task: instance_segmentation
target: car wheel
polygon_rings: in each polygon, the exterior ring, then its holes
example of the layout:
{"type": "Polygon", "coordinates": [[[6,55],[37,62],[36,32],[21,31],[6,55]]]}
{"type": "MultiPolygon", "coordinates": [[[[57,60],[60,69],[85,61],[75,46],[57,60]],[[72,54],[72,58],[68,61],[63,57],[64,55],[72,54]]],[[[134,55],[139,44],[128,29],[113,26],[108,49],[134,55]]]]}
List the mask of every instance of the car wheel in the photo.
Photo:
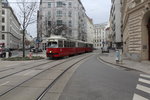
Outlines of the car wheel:
{"type": "Polygon", "coordinates": [[[2,53],[2,58],[6,57],[5,56],[5,52],[3,55],[2,53]]]}

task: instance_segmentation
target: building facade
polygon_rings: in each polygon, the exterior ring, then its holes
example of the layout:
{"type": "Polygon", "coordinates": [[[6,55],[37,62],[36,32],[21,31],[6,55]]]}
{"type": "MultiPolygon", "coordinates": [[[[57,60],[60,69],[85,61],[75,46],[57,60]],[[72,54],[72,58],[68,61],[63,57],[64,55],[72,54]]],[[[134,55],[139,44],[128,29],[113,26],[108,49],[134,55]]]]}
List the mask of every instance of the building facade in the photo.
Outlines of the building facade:
{"type": "Polygon", "coordinates": [[[109,49],[113,48],[112,41],[112,34],[110,28],[110,23],[108,23],[105,28],[105,37],[106,43],[105,43],[107,47],[111,48],[109,49]]]}
{"type": "Polygon", "coordinates": [[[124,54],[128,57],[134,60],[139,60],[137,61],[146,60],[150,60],[150,0],[124,0],[123,5],[122,11],[123,13],[123,36],[124,50],[124,54]]]}
{"type": "Polygon", "coordinates": [[[94,27],[93,20],[87,16],[86,19],[86,27],[87,39],[86,38],[87,42],[92,43],[94,42],[94,27]]]}
{"type": "Polygon", "coordinates": [[[1,16],[2,22],[1,24],[2,30],[1,36],[0,43],[4,43],[6,48],[15,49],[19,48],[19,46],[21,41],[21,37],[20,32],[21,26],[17,18],[12,9],[7,1],[8,0],[4,0],[3,2],[2,0],[2,18],[1,16]]]}
{"type": "Polygon", "coordinates": [[[1,25],[2,21],[1,23],[2,17],[2,1],[0,0],[0,41],[2,38],[2,34],[1,29],[1,25]]]}
{"type": "Polygon", "coordinates": [[[122,0],[111,0],[112,6],[111,5],[110,18],[110,24],[111,32],[113,35],[113,43],[115,46],[115,48],[122,48],[122,42],[123,38],[121,37],[123,37],[122,33],[121,29],[122,31],[122,12],[121,14],[122,8],[121,10],[122,4],[122,0]]]}
{"type": "Polygon", "coordinates": [[[94,48],[99,49],[103,48],[106,44],[106,37],[105,32],[105,28],[107,24],[108,23],[104,23],[102,24],[95,24],[94,27],[95,28],[94,31],[95,31],[94,34],[94,42],[93,45],[94,43],[94,48]]]}
{"type": "Polygon", "coordinates": [[[41,0],[40,3],[40,8],[38,12],[38,26],[37,24],[38,30],[38,38],[42,38],[43,42],[44,45],[46,38],[51,36],[54,35],[53,30],[55,29],[59,30],[60,27],[64,25],[65,25],[65,30],[59,34],[65,37],[78,40],[86,41],[86,17],[85,10],[80,0],[41,0]],[[44,38],[45,40],[43,40],[44,38]],[[55,26],[57,27],[54,27],[55,26]]]}

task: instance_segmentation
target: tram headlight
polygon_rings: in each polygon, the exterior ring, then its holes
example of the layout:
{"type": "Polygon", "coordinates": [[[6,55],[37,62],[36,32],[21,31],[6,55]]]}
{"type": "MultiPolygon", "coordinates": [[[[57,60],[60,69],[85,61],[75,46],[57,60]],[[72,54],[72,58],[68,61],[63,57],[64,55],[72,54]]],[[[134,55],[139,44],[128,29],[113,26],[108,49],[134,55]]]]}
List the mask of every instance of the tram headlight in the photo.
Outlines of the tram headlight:
{"type": "Polygon", "coordinates": [[[52,53],[52,51],[49,52],[52,53]]]}

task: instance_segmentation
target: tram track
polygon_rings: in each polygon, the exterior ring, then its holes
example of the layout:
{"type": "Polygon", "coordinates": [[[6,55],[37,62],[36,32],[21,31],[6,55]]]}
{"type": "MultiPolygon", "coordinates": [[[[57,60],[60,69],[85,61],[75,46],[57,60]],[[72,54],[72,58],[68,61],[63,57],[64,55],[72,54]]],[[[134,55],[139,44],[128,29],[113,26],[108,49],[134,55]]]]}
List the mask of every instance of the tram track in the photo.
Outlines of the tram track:
{"type": "MultiPolygon", "coordinates": [[[[35,77],[45,72],[45,71],[50,70],[53,68],[57,67],[58,65],[60,65],[66,62],[76,59],[76,57],[72,59],[69,59],[61,62],[53,66],[51,66],[50,68],[45,69],[44,70],[38,73],[37,74],[21,82],[22,82],[16,85],[15,86],[5,91],[3,93],[0,94],[0,97],[4,96],[6,94],[17,88],[18,87],[30,80],[32,80],[35,77]]],[[[71,68],[71,66],[64,71],[63,72],[62,74],[65,73],[68,69],[71,68]]],[[[42,64],[38,66],[46,65],[45,64],[42,64]]],[[[76,64],[77,62],[76,63],[72,64],[72,66],[76,64]]],[[[87,57],[87,54],[86,57],[83,58],[84,59],[87,57]]],[[[14,74],[17,74],[17,73],[14,73],[14,74]]],[[[11,76],[12,74],[10,75],[9,76],[11,76]]],[[[78,62],[80,62],[80,60],[78,62]]],[[[47,62],[46,64],[48,64],[47,62]]],[[[83,56],[83,55],[82,55],[83,56]]],[[[89,56],[88,56],[89,57],[89,56]]],[[[34,66],[35,67],[35,66],[34,66]]],[[[31,69],[31,68],[30,68],[31,69]]],[[[19,72],[18,72],[19,73],[19,72]]],[[[8,76],[7,76],[8,77],[8,76]]],[[[60,76],[59,76],[60,77],[60,76]]],[[[58,78],[57,78],[58,79],[58,78]]],[[[53,83],[54,83],[54,82],[53,83]]]]}
{"type": "MultiPolygon", "coordinates": [[[[53,61],[49,62],[47,60],[47,62],[37,65],[34,66],[29,68],[26,68],[22,70],[9,74],[2,77],[0,77],[0,79],[3,79],[13,75],[27,70],[41,66],[47,64],[51,63],[53,61]]],[[[13,69],[15,68],[10,68],[13,69]]]]}
{"type": "Polygon", "coordinates": [[[52,86],[61,78],[64,74],[65,73],[74,66],[85,59],[91,56],[90,54],[89,56],[87,56],[83,58],[72,64],[67,68],[59,75],[53,80],[54,81],[50,83],[45,89],[36,99],[37,100],[42,100],[42,99],[52,86]]]}
{"type": "Polygon", "coordinates": [[[34,63],[39,62],[43,62],[43,60],[39,60],[41,61],[37,61],[24,64],[20,64],[19,66],[9,66],[13,68],[8,68],[1,70],[0,69],[0,73],[3,72],[11,70],[21,66],[27,66],[34,63]]]}

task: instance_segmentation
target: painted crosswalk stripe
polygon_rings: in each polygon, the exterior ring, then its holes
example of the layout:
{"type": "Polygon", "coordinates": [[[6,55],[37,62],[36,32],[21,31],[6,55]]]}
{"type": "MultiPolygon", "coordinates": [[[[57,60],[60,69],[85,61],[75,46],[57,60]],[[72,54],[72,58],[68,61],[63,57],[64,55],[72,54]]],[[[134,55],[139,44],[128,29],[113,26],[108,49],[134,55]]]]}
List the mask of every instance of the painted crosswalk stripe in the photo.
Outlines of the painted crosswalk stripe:
{"type": "Polygon", "coordinates": [[[143,86],[138,84],[136,88],[137,89],[150,94],[150,88],[143,86]]]}
{"type": "Polygon", "coordinates": [[[144,98],[144,97],[137,94],[134,94],[133,99],[134,100],[150,100],[146,98],[144,98]]]}
{"type": "Polygon", "coordinates": [[[140,74],[141,77],[150,78],[150,75],[140,74]]]}
{"type": "Polygon", "coordinates": [[[139,78],[139,81],[143,83],[150,84],[150,80],[146,80],[146,79],[139,78]]]}

